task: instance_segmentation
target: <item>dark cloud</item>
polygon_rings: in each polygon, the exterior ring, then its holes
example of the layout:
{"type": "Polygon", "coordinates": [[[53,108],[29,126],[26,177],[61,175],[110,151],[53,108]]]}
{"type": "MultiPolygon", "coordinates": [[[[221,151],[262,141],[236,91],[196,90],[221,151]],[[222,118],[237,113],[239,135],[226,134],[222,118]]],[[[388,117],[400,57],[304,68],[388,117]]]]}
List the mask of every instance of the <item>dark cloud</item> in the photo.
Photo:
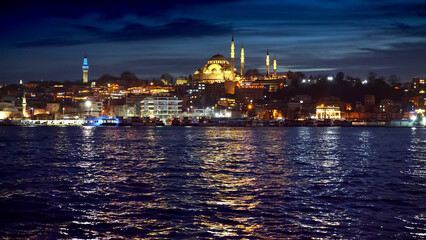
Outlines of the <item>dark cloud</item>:
{"type": "Polygon", "coordinates": [[[395,22],[394,25],[399,29],[404,30],[411,29],[411,26],[407,24],[400,22],[395,22]]]}
{"type": "Polygon", "coordinates": [[[156,26],[151,26],[138,23],[130,23],[119,29],[115,30],[109,30],[99,27],[84,25],[73,25],[74,28],[84,31],[92,36],[85,39],[67,39],[61,38],[40,40],[23,42],[16,44],[17,47],[39,47],[76,45],[83,44],[88,44],[96,42],[126,42],[146,40],[188,37],[215,36],[233,33],[235,31],[230,24],[213,24],[202,20],[183,18],[179,18],[165,24],[156,26]]]}
{"type": "Polygon", "coordinates": [[[417,11],[426,9],[426,3],[424,2],[403,1],[401,1],[397,2],[383,1],[383,4],[377,8],[381,9],[386,10],[403,12],[406,11],[410,13],[415,12],[419,12],[417,11]]]}
{"type": "Polygon", "coordinates": [[[426,12],[419,12],[418,11],[417,16],[422,17],[426,17],[426,12]]]}
{"type": "Polygon", "coordinates": [[[391,36],[400,37],[402,36],[407,37],[419,37],[421,38],[426,37],[426,24],[424,25],[409,25],[405,23],[399,22],[394,22],[391,26],[390,28],[385,28],[383,33],[391,36]]]}
{"type": "Polygon", "coordinates": [[[100,14],[99,19],[106,20],[114,20],[119,19],[127,15],[148,16],[160,16],[166,14],[171,10],[179,8],[191,8],[195,6],[208,5],[223,3],[235,2],[240,0],[220,0],[212,1],[186,0],[181,1],[167,0],[155,1],[109,0],[80,0],[68,1],[40,0],[36,1],[28,0],[22,0],[20,1],[2,1],[0,4],[0,17],[5,19],[14,15],[19,16],[24,19],[35,18],[47,18],[52,17],[70,19],[77,19],[89,15],[100,14]]]}
{"type": "Polygon", "coordinates": [[[381,14],[385,14],[390,17],[403,16],[408,16],[412,15],[413,16],[418,15],[419,10],[423,10],[426,9],[426,3],[424,2],[418,2],[406,1],[394,2],[384,1],[379,4],[376,5],[374,9],[378,11],[381,14]]]}
{"type": "Polygon", "coordinates": [[[387,76],[394,74],[401,76],[404,81],[410,81],[412,77],[426,75],[424,68],[423,56],[426,55],[426,43],[418,43],[402,42],[398,43],[392,44],[383,48],[359,48],[360,52],[346,55],[344,58],[334,59],[310,59],[304,62],[296,61],[292,62],[295,64],[300,64],[302,67],[307,68],[312,67],[333,68],[344,71],[346,73],[361,77],[367,76],[368,71],[374,71],[383,76],[387,76]]]}
{"type": "Polygon", "coordinates": [[[76,28],[76,29],[85,31],[91,33],[98,33],[102,32],[102,29],[98,27],[86,25],[77,24],[73,24],[72,27],[76,28]]]}
{"type": "Polygon", "coordinates": [[[73,39],[57,38],[53,38],[51,39],[35,40],[33,41],[23,42],[16,44],[16,47],[24,48],[33,47],[55,47],[72,46],[92,43],[95,41],[89,40],[77,40],[73,39]]]}

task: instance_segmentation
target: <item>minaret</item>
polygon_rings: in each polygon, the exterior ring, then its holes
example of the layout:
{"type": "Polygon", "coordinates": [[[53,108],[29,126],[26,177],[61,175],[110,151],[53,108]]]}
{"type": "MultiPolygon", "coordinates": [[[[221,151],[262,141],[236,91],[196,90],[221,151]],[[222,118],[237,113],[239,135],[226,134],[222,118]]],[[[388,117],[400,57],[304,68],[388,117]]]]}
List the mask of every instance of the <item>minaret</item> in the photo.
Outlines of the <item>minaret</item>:
{"type": "Polygon", "coordinates": [[[24,91],[22,101],[22,112],[25,119],[26,116],[26,108],[27,104],[26,99],[25,88],[24,91]]]}
{"type": "Polygon", "coordinates": [[[88,83],[88,72],[89,68],[87,58],[85,55],[82,68],[83,74],[83,83],[88,83]]]}
{"type": "Polygon", "coordinates": [[[266,62],[266,77],[269,77],[269,52],[267,49],[266,62]]]}
{"type": "Polygon", "coordinates": [[[241,50],[241,77],[245,76],[244,75],[244,47],[242,43],[241,50]]]}
{"type": "Polygon", "coordinates": [[[231,50],[231,80],[234,81],[234,62],[235,58],[234,47],[234,38],[232,35],[231,50]]]}
{"type": "Polygon", "coordinates": [[[277,75],[277,65],[276,58],[274,55],[273,71],[274,69],[274,77],[278,76],[277,75]]]}

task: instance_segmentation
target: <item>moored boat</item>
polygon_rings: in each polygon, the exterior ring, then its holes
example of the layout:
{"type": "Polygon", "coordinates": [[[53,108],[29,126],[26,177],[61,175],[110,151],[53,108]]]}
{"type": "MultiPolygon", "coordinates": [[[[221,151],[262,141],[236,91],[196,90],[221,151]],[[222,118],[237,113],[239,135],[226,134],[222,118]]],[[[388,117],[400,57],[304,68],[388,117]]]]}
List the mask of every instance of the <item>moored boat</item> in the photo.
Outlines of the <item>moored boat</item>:
{"type": "Polygon", "coordinates": [[[104,116],[102,117],[87,117],[83,125],[86,126],[118,126],[120,120],[114,117],[104,116]]]}

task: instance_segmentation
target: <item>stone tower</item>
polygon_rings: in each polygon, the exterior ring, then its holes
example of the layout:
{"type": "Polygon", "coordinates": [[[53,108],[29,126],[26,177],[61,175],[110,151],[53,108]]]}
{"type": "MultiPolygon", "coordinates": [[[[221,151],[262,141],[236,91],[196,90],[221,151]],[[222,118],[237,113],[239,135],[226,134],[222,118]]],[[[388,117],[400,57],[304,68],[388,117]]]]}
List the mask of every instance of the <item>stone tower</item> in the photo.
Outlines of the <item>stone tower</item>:
{"type": "Polygon", "coordinates": [[[83,83],[88,83],[88,74],[89,68],[87,58],[85,55],[82,68],[83,74],[83,83]]]}
{"type": "Polygon", "coordinates": [[[27,118],[26,109],[27,104],[26,100],[26,96],[25,89],[24,89],[22,101],[22,111],[24,119],[26,116],[27,118]]]}

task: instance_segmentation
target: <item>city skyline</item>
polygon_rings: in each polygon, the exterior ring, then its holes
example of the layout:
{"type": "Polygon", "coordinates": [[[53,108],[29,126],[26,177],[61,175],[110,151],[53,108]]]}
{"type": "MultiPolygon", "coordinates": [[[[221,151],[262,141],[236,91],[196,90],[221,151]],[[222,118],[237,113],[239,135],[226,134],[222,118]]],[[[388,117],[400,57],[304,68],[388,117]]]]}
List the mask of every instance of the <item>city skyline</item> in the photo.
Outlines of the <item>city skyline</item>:
{"type": "MultiPolygon", "coordinates": [[[[321,73],[332,74],[339,72],[363,78],[371,71],[387,78],[394,73],[404,81],[408,81],[413,77],[426,75],[425,64],[422,58],[426,52],[426,11],[426,4],[421,1],[339,1],[311,0],[307,2],[287,1],[278,3],[273,1],[260,2],[254,1],[219,1],[201,4],[194,1],[153,3],[107,2],[64,2],[58,5],[48,1],[2,4],[1,42],[0,79],[1,83],[16,83],[22,78],[24,82],[42,80],[70,81],[80,80],[82,60],[86,53],[91,67],[88,79],[95,79],[104,74],[118,75],[125,71],[132,71],[141,79],[157,79],[164,73],[170,73],[173,77],[188,76],[213,55],[220,54],[230,59],[230,38],[234,34],[236,55],[240,56],[239,47],[244,43],[245,55],[245,69],[258,68],[261,73],[265,73],[265,53],[268,48],[272,58],[277,57],[278,72],[301,71],[308,75],[321,73]]],[[[239,60],[234,67],[239,69],[239,60]]]]}

